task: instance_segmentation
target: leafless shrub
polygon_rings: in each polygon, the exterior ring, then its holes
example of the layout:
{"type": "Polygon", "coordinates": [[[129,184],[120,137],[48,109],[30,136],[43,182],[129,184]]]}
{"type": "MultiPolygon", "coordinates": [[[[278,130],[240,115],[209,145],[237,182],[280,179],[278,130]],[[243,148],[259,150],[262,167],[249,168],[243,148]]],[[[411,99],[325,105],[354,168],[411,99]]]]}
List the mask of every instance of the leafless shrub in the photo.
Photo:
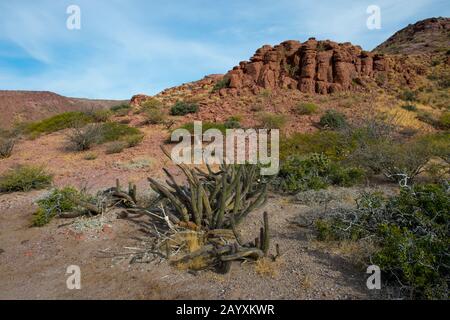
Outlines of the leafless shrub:
{"type": "Polygon", "coordinates": [[[15,139],[11,138],[0,138],[0,159],[3,159],[8,158],[11,156],[15,143],[15,139]]]}
{"type": "Polygon", "coordinates": [[[101,135],[101,125],[95,124],[90,124],[84,127],[77,127],[72,129],[67,135],[68,149],[76,151],[82,151],[89,150],[93,144],[97,142],[101,135]]]}

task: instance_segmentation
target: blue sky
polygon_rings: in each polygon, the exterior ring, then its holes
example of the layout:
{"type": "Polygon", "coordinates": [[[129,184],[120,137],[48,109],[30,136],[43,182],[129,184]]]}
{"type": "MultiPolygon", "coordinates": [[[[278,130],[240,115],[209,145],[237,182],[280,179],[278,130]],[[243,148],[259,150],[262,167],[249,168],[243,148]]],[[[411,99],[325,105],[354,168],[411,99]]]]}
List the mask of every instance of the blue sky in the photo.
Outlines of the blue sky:
{"type": "Polygon", "coordinates": [[[74,97],[126,99],[137,93],[154,94],[168,87],[195,80],[212,73],[225,73],[240,61],[248,59],[256,49],[264,44],[274,44],[290,39],[305,41],[309,36],[343,42],[348,41],[370,50],[400,29],[419,20],[434,16],[450,16],[450,2],[446,0],[357,0],[351,1],[303,0],[63,0],[0,0],[0,89],[15,90],[47,90],[74,97]],[[382,30],[368,30],[366,23],[368,15],[365,11],[369,5],[377,5],[381,8],[382,30]],[[67,15],[66,10],[69,5],[78,5],[81,10],[81,30],[67,30],[66,25],[67,15]]]}

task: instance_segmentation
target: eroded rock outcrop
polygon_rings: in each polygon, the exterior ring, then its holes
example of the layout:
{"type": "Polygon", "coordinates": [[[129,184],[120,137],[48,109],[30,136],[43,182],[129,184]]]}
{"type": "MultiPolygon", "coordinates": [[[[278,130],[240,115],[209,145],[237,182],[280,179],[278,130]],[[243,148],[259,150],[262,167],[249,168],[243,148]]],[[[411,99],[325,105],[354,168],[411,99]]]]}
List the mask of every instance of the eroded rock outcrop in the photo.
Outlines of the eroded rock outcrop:
{"type": "Polygon", "coordinates": [[[273,47],[266,45],[256,51],[255,55],[248,61],[242,62],[225,76],[229,79],[228,92],[232,93],[244,89],[249,89],[255,92],[265,89],[297,89],[306,93],[318,93],[323,94],[341,91],[358,90],[364,83],[364,79],[373,79],[376,72],[389,71],[390,63],[383,55],[373,54],[349,43],[340,44],[332,41],[319,41],[311,38],[303,43],[296,41],[290,40],[273,47]]]}

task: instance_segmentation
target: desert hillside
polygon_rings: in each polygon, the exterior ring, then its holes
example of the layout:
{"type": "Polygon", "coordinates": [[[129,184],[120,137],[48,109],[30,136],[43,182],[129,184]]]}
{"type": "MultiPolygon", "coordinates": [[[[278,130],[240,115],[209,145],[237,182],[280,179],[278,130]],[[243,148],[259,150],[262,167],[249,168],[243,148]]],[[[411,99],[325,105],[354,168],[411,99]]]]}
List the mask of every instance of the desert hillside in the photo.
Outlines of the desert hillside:
{"type": "Polygon", "coordinates": [[[105,109],[121,103],[124,101],[104,100],[95,100],[64,97],[55,93],[46,91],[8,91],[0,90],[0,111],[1,115],[0,122],[0,128],[10,128],[15,124],[23,122],[27,122],[40,120],[50,116],[69,111],[87,111],[93,109],[105,109]]]}

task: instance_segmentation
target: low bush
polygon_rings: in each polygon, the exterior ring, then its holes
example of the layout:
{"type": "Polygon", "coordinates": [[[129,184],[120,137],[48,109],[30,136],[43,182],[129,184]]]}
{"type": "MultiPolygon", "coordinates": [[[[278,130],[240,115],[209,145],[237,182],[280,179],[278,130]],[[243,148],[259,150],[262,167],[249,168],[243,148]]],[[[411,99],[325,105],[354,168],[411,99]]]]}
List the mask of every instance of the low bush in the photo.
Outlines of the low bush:
{"type": "Polygon", "coordinates": [[[450,129],[450,112],[445,112],[439,117],[439,121],[438,124],[439,128],[447,130],[450,129]]]}
{"type": "Polygon", "coordinates": [[[128,148],[136,147],[138,145],[143,141],[144,135],[142,134],[137,134],[135,135],[131,135],[124,138],[124,142],[126,142],[128,148]]]}
{"type": "Polygon", "coordinates": [[[11,156],[15,143],[15,139],[11,138],[4,138],[0,137],[0,159],[3,159],[8,158],[11,156]]]}
{"type": "Polygon", "coordinates": [[[299,115],[310,115],[316,113],[318,109],[317,105],[313,103],[300,103],[294,107],[294,112],[299,115]]]}
{"type": "Polygon", "coordinates": [[[402,100],[407,101],[409,102],[418,100],[417,99],[417,93],[414,92],[410,90],[406,90],[402,92],[399,97],[402,100]]]}
{"type": "Polygon", "coordinates": [[[77,209],[77,205],[73,201],[74,198],[80,198],[80,194],[75,188],[67,187],[60,190],[56,189],[52,190],[50,194],[37,202],[39,207],[33,216],[32,222],[32,226],[37,227],[41,227],[47,224],[55,217],[63,213],[69,212],[73,211],[77,209]]]}
{"type": "Polygon", "coordinates": [[[342,129],[346,127],[347,127],[347,123],[345,115],[337,111],[333,110],[328,110],[320,119],[319,125],[323,128],[326,129],[342,129]]]}
{"type": "Polygon", "coordinates": [[[285,115],[279,114],[275,114],[266,112],[262,112],[257,115],[259,122],[259,124],[260,128],[265,129],[279,129],[283,128],[286,124],[287,122],[287,118],[285,115]]]}
{"type": "Polygon", "coordinates": [[[78,151],[83,151],[88,150],[96,143],[101,139],[102,129],[101,125],[95,124],[90,124],[86,126],[72,129],[67,135],[68,147],[69,150],[78,151]]]}
{"type": "Polygon", "coordinates": [[[400,142],[381,140],[370,144],[362,146],[353,152],[349,159],[352,163],[365,169],[367,173],[378,174],[382,174],[391,181],[400,182],[404,185],[412,183],[418,174],[422,173],[424,168],[435,152],[432,146],[420,140],[412,140],[408,142],[400,142]]]}
{"type": "Polygon", "coordinates": [[[151,109],[145,109],[143,112],[145,113],[146,119],[146,123],[151,124],[163,124],[167,117],[165,111],[161,108],[153,108],[151,109]]]}
{"type": "Polygon", "coordinates": [[[402,108],[405,110],[409,111],[414,112],[418,110],[416,106],[411,104],[405,104],[407,105],[403,105],[402,108]]]}
{"type": "Polygon", "coordinates": [[[96,153],[90,152],[88,153],[86,153],[83,158],[84,160],[91,161],[97,159],[98,155],[96,153]]]}
{"type": "Polygon", "coordinates": [[[140,130],[136,128],[128,126],[129,125],[113,122],[103,123],[100,130],[101,131],[100,138],[98,143],[103,143],[121,140],[125,139],[128,137],[142,134],[140,130]]]}
{"type": "Polygon", "coordinates": [[[17,166],[16,168],[12,169],[8,172],[0,176],[0,192],[19,192],[17,191],[27,192],[33,189],[43,189],[51,185],[53,178],[53,176],[46,171],[43,166],[17,166]]]}
{"type": "Polygon", "coordinates": [[[170,113],[173,116],[182,116],[193,113],[197,113],[199,109],[197,105],[197,104],[189,102],[179,101],[171,108],[170,113]]]}
{"type": "Polygon", "coordinates": [[[215,92],[225,88],[228,88],[230,83],[230,79],[226,77],[223,78],[217,82],[216,83],[213,88],[212,91],[215,92]]]}
{"type": "Polygon", "coordinates": [[[107,122],[111,116],[112,114],[113,113],[109,110],[99,109],[101,110],[96,110],[88,112],[87,114],[92,117],[94,123],[95,122],[107,122]]]}
{"type": "Polygon", "coordinates": [[[127,143],[123,141],[116,141],[108,144],[106,148],[106,154],[114,154],[121,153],[126,147],[127,149],[127,143]]]}
{"type": "Polygon", "coordinates": [[[110,108],[110,109],[114,114],[119,115],[123,115],[128,114],[131,108],[130,104],[124,103],[123,104],[117,105],[110,108]]]}
{"type": "Polygon", "coordinates": [[[293,156],[282,162],[278,176],[274,182],[275,186],[285,192],[295,193],[312,189],[317,190],[325,188],[331,184],[348,187],[360,182],[364,176],[364,172],[360,169],[351,167],[343,167],[339,162],[332,162],[325,154],[312,154],[304,156],[293,156]]]}
{"type": "Polygon", "coordinates": [[[229,118],[224,122],[224,126],[228,129],[236,129],[241,128],[241,124],[240,121],[241,121],[240,117],[236,116],[234,116],[229,118]]]}
{"type": "Polygon", "coordinates": [[[65,112],[43,120],[38,122],[32,123],[27,125],[25,129],[25,133],[35,136],[41,134],[46,134],[70,128],[76,127],[80,127],[89,123],[94,122],[94,118],[88,114],[83,112],[65,112]]]}
{"type": "Polygon", "coordinates": [[[344,240],[361,241],[370,236],[375,242],[377,250],[367,259],[367,264],[375,264],[379,266],[389,282],[396,283],[406,290],[410,298],[448,299],[450,279],[450,239],[448,235],[450,220],[450,196],[448,186],[442,185],[418,185],[411,188],[402,188],[399,195],[386,199],[377,194],[365,194],[358,200],[356,209],[336,213],[331,217],[317,221],[316,225],[319,240],[325,241],[336,240],[344,240]]]}

